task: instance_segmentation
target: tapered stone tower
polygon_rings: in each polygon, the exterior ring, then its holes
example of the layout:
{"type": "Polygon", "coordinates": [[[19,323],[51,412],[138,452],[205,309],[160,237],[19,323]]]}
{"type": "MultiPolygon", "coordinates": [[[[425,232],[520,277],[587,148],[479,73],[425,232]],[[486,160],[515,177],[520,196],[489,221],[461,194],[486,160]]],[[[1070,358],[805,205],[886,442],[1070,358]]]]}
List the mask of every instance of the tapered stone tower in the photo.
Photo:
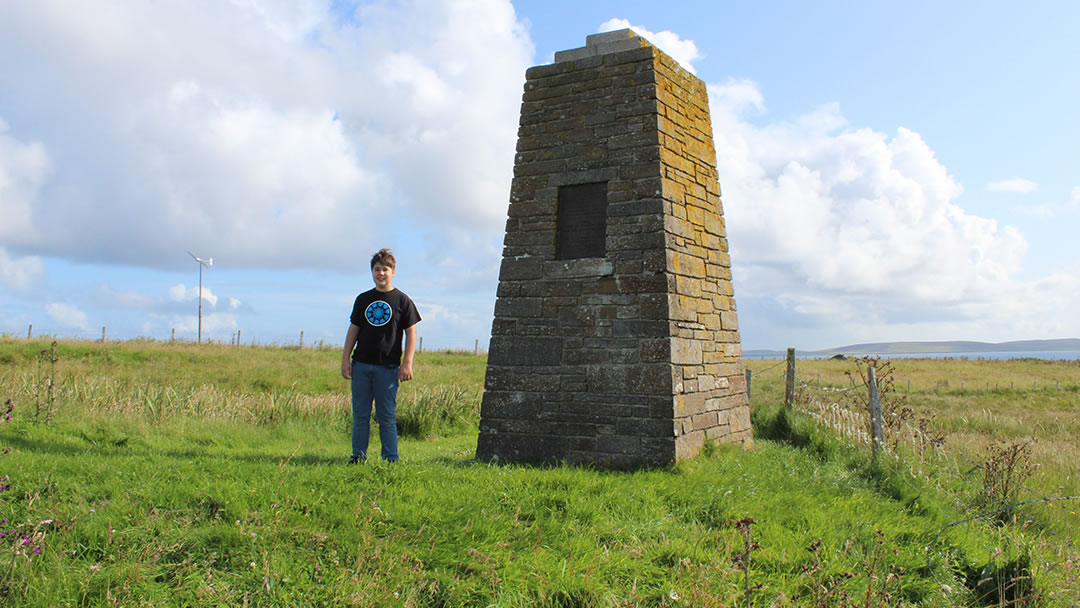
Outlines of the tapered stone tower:
{"type": "Polygon", "coordinates": [[[526,74],[513,179],[483,399],[477,457],[482,460],[587,463],[603,468],[663,465],[695,455],[709,441],[752,445],[750,418],[705,84],[630,29],[589,36],[585,47],[557,53],[553,64],[533,67],[526,74]]]}

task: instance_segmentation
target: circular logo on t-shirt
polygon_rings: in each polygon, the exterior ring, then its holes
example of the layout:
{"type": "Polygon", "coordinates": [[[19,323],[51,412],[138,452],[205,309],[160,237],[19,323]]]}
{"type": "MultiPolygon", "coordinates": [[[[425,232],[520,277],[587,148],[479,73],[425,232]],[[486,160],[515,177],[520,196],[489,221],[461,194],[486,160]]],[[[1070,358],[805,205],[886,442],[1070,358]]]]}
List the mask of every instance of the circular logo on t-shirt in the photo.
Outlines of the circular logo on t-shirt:
{"type": "Polygon", "coordinates": [[[368,305],[365,312],[365,317],[370,325],[378,327],[385,325],[391,320],[392,314],[392,309],[385,301],[377,300],[368,305]]]}

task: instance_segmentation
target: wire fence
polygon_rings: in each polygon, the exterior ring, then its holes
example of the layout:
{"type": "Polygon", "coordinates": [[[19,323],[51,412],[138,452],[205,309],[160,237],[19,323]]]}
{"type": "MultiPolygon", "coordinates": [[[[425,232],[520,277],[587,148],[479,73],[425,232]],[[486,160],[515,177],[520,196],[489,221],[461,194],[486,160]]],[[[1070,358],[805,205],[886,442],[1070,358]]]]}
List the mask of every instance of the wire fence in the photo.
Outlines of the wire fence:
{"type": "MultiPolygon", "coordinates": [[[[106,325],[99,330],[68,328],[63,329],[37,326],[29,324],[25,336],[20,333],[2,332],[0,336],[7,339],[48,340],[67,340],[101,342],[146,342],[192,344],[199,342],[193,331],[172,329],[166,336],[139,336],[127,338],[115,338],[106,325]]],[[[212,335],[205,331],[200,343],[211,345],[266,347],[294,347],[318,349],[326,348],[340,349],[344,340],[344,331],[340,337],[315,336],[305,335],[304,329],[293,335],[279,334],[267,335],[236,329],[228,333],[216,332],[212,335]]],[[[417,352],[441,352],[487,354],[487,341],[477,338],[470,343],[429,338],[426,345],[423,335],[418,338],[417,352]]]]}
{"type": "MultiPolygon", "coordinates": [[[[1076,579],[1079,555],[1077,534],[1080,530],[1080,496],[1049,496],[1018,477],[1012,480],[1013,493],[1007,503],[986,506],[977,500],[999,472],[991,470],[992,461],[981,462],[966,454],[947,448],[944,435],[930,429],[927,420],[895,419],[896,411],[882,426],[889,431],[878,439],[881,454],[905,468],[919,483],[898,479],[918,493],[920,484],[928,484],[950,500],[958,510],[974,514],[969,517],[949,524],[935,534],[927,552],[928,563],[937,554],[930,550],[949,530],[959,526],[998,524],[1007,519],[1023,535],[1034,536],[1056,548],[1030,556],[1034,560],[1041,556],[1041,562],[1030,566],[1042,574],[1055,573],[1068,580],[1076,579]]],[[[844,441],[855,446],[873,446],[875,442],[874,422],[869,405],[886,382],[875,380],[873,386],[832,387],[801,381],[787,407],[803,414],[844,441]]],[[[1021,577],[1015,577],[992,590],[996,594],[1019,593],[1026,583],[1021,577]]],[[[1066,594],[1065,598],[1080,598],[1077,579],[1070,586],[1050,591],[1049,595],[1066,594]]],[[[786,374],[795,367],[788,360],[754,372],[758,376],[788,363],[786,374]]],[[[1003,547],[983,545],[989,555],[999,556],[1003,547]]]]}

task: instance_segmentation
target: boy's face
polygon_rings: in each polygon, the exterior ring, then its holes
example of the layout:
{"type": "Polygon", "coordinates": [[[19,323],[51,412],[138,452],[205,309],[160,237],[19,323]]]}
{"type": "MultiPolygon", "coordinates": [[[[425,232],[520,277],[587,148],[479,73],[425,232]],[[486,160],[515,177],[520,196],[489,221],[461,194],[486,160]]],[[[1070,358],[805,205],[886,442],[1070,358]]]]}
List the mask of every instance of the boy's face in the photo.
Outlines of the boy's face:
{"type": "Polygon", "coordinates": [[[372,268],[372,276],[377,290],[382,291],[388,291],[392,289],[392,279],[394,275],[394,268],[382,264],[376,263],[372,268]]]}

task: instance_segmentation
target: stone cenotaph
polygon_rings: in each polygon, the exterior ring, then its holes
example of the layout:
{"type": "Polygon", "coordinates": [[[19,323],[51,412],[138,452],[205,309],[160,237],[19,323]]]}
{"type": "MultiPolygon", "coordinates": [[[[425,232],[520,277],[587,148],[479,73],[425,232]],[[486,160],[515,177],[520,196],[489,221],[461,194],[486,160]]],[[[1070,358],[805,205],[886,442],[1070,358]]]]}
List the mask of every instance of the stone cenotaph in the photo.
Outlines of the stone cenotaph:
{"type": "Polygon", "coordinates": [[[553,64],[531,67],[526,73],[516,155],[481,413],[477,459],[531,463],[580,463],[607,469],[665,465],[696,455],[709,441],[752,445],[750,418],[706,88],[705,84],[639,35],[623,30],[589,36],[585,47],[556,53],[553,64]]]}

